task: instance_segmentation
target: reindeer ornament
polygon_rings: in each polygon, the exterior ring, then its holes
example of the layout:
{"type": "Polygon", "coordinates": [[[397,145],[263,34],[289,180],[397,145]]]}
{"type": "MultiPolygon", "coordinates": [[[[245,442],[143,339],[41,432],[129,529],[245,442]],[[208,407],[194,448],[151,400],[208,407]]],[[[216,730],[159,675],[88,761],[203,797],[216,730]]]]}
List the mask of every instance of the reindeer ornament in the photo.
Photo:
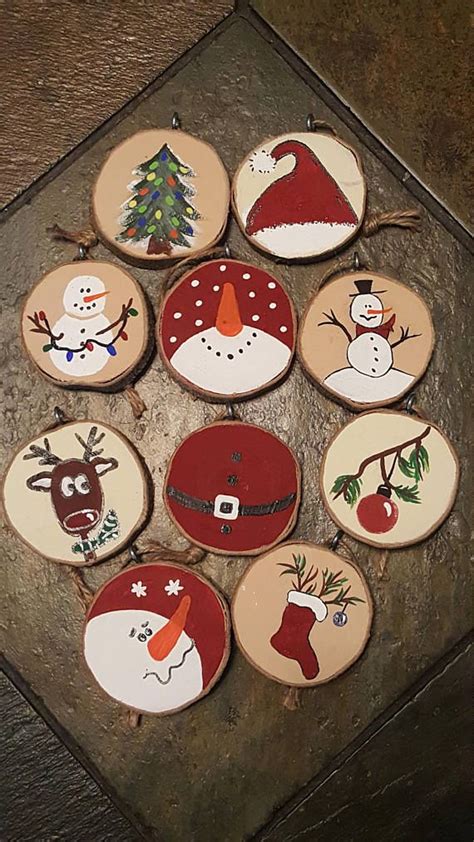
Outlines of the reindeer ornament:
{"type": "Polygon", "coordinates": [[[23,540],[46,557],[76,565],[90,565],[119,551],[139,528],[145,519],[148,506],[147,488],[142,466],[130,443],[114,429],[96,422],[74,422],[64,424],[22,447],[13,460],[7,472],[4,487],[5,508],[11,524],[23,540]],[[31,473],[31,460],[36,460],[39,468],[45,468],[35,473],[31,473]],[[43,493],[31,495],[31,491],[43,493]]]}

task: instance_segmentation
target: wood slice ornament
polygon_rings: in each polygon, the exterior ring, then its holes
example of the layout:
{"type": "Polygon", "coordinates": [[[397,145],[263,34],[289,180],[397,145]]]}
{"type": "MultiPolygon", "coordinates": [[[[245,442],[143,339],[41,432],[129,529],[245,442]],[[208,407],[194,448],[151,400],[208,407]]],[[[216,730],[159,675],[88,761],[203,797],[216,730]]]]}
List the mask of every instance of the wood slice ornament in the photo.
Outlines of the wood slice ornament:
{"type": "Polygon", "coordinates": [[[366,203],[366,187],[361,161],[356,151],[329,130],[286,133],[264,141],[244,158],[234,178],[232,188],[232,205],[238,223],[244,234],[255,247],[274,256],[290,260],[317,259],[340,248],[356,235],[364,218],[366,203]]]}
{"type": "Polygon", "coordinates": [[[48,272],[31,291],[24,304],[21,320],[22,339],[27,355],[44,376],[58,386],[112,391],[123,387],[135,379],[146,360],[150,347],[150,335],[148,306],[140,286],[131,275],[120,267],[105,261],[86,260],[65,263],[48,272]]]}
{"type": "Polygon", "coordinates": [[[255,555],[279,542],[289,533],[295,524],[300,500],[300,468],[292,451],[275,435],[259,427],[239,421],[226,420],[208,425],[191,434],[180,444],[171,458],[164,485],[164,499],[169,515],[179,529],[192,543],[217,553],[228,555],[255,555]]]}
{"type": "Polygon", "coordinates": [[[93,190],[92,203],[93,224],[102,240],[124,259],[142,265],[160,264],[167,260],[192,256],[208,249],[220,239],[226,225],[229,205],[229,187],[228,176],[218,155],[210,145],[178,129],[169,128],[142,131],[128,138],[112,150],[101,169],[93,190]]]}
{"type": "Polygon", "coordinates": [[[180,565],[169,563],[143,563],[128,567],[110,580],[97,592],[86,616],[84,638],[85,660],[96,681],[109,696],[129,708],[148,714],[169,714],[185,708],[208,693],[220,677],[228,659],[230,644],[230,625],[227,607],[223,598],[203,576],[180,565]]]}
{"type": "Polygon", "coordinates": [[[204,397],[219,400],[236,400],[251,396],[272,386],[284,377],[291,364],[295,346],[296,323],[293,305],[281,284],[270,273],[239,260],[220,259],[206,262],[186,272],[164,298],[157,329],[158,343],[162,357],[171,374],[183,385],[204,397]]]}
{"type": "Polygon", "coordinates": [[[232,604],[233,627],[238,645],[245,657],[256,669],[277,682],[296,687],[309,687],[328,682],[349,668],[361,655],[369,639],[373,612],[371,595],[361,572],[353,562],[323,546],[305,542],[283,543],[254,561],[247,569],[240,580],[234,593],[232,604]]]}
{"type": "Polygon", "coordinates": [[[434,331],[429,310],[419,295],[398,281],[376,272],[362,270],[347,272],[339,275],[319,289],[309,303],[302,320],[298,340],[298,356],[305,370],[316,383],[337,400],[356,410],[386,405],[398,401],[423,376],[431,357],[434,345],[434,331]]]}
{"type": "Polygon", "coordinates": [[[326,449],[322,462],[320,479],[323,501],[331,518],[347,533],[371,546],[400,547],[416,543],[429,536],[448,516],[456,496],[459,478],[459,469],[457,457],[449,441],[433,422],[406,413],[379,410],[361,414],[337,433],[326,449]]]}
{"type": "Polygon", "coordinates": [[[65,423],[30,440],[17,451],[7,470],[3,486],[3,502],[8,521],[21,540],[45,558],[73,565],[91,565],[116,554],[131,541],[146,521],[149,507],[149,498],[145,468],[131,443],[119,432],[103,422],[85,420],[65,423]]]}

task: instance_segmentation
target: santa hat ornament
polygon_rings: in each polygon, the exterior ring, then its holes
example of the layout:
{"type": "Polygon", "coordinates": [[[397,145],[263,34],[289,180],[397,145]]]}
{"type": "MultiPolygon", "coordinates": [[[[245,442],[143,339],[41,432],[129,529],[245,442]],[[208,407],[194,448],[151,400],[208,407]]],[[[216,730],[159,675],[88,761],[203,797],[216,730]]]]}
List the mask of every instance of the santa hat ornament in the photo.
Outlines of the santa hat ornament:
{"type": "Polygon", "coordinates": [[[183,566],[172,563],[143,563],[128,567],[110,580],[97,592],[86,616],[84,636],[84,652],[87,665],[101,688],[116,701],[141,713],[165,715],[183,709],[207,694],[218,680],[228,660],[230,641],[230,625],[227,607],[223,598],[205,578],[183,566]]]}
{"type": "Polygon", "coordinates": [[[253,395],[270,387],[284,377],[291,364],[295,346],[296,321],[293,306],[281,284],[271,275],[258,267],[236,260],[222,259],[205,262],[185,273],[167,294],[164,300],[157,329],[157,338],[162,357],[171,374],[183,385],[204,397],[217,400],[238,400],[253,395]]]}
{"type": "Polygon", "coordinates": [[[286,134],[267,140],[244,159],[235,176],[232,189],[232,203],[237,220],[244,234],[258,248],[275,256],[289,260],[319,258],[340,248],[356,235],[363,221],[366,202],[366,187],[361,163],[356,151],[329,131],[310,131],[286,134]]]}
{"type": "Polygon", "coordinates": [[[237,642],[244,655],[254,667],[275,681],[294,687],[308,687],[327,682],[346,670],[362,653],[369,638],[373,613],[371,596],[363,575],[353,561],[323,546],[304,542],[282,544],[260,557],[247,568],[235,590],[232,605],[233,625],[237,642]]]}
{"type": "Polygon", "coordinates": [[[217,553],[227,555],[254,555],[276,544],[288,534],[295,524],[300,500],[300,468],[291,450],[275,435],[259,427],[236,420],[227,420],[213,423],[191,434],[178,447],[171,459],[164,485],[164,499],[169,515],[183,534],[194,544],[217,553]]]}

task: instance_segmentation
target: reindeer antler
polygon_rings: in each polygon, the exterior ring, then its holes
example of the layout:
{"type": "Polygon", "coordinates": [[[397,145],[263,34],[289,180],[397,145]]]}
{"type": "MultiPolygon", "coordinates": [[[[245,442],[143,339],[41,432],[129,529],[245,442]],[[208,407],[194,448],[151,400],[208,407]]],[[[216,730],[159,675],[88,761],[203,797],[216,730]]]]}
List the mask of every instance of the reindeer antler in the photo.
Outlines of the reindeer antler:
{"type": "Polygon", "coordinates": [[[106,432],[103,432],[97,436],[97,426],[93,426],[90,430],[87,441],[86,443],[78,433],[75,434],[78,441],[84,449],[83,460],[87,462],[91,461],[95,457],[99,456],[103,452],[103,448],[96,450],[94,450],[104,437],[106,432]]]}
{"type": "Polygon", "coordinates": [[[41,447],[35,444],[30,445],[30,449],[31,453],[28,453],[23,456],[24,460],[39,458],[39,465],[56,465],[63,461],[61,458],[51,452],[50,444],[48,439],[44,437],[44,447],[41,447]]]}

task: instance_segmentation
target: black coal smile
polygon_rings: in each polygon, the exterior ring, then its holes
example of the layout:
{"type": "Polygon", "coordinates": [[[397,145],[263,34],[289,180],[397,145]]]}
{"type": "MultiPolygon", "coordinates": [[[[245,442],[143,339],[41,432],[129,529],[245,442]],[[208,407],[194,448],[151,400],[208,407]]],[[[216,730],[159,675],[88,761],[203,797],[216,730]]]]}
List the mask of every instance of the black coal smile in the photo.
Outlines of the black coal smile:
{"type": "Polygon", "coordinates": [[[365,316],[362,314],[361,313],[360,317],[368,321],[376,317],[375,315],[369,316],[365,316]]]}
{"type": "Polygon", "coordinates": [[[168,677],[164,680],[160,678],[158,674],[154,671],[146,671],[143,680],[150,676],[154,676],[158,682],[162,685],[166,685],[170,682],[172,675],[173,670],[177,669],[183,665],[186,659],[187,655],[191,652],[195,645],[193,639],[189,648],[184,652],[181,660],[178,664],[170,666],[168,673],[168,677]]]}

